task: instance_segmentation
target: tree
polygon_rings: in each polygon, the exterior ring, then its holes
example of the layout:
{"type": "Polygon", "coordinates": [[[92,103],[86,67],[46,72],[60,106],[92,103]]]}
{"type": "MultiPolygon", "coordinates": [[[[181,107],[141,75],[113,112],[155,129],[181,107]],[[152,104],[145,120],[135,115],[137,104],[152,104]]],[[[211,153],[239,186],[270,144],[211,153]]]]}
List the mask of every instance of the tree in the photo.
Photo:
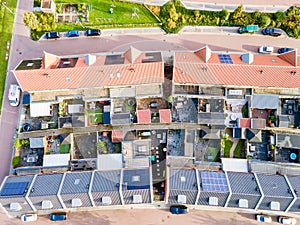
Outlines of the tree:
{"type": "Polygon", "coordinates": [[[236,9],[235,9],[233,13],[231,13],[231,17],[233,20],[237,20],[241,17],[243,16],[243,5],[238,6],[236,9]]]}
{"type": "Polygon", "coordinates": [[[23,15],[23,20],[25,25],[29,27],[30,29],[35,30],[38,28],[39,23],[36,15],[32,12],[25,12],[23,15]]]}
{"type": "Polygon", "coordinates": [[[271,22],[271,21],[270,17],[266,16],[267,15],[262,15],[259,20],[258,23],[259,21],[259,26],[262,27],[267,27],[271,22]]]}

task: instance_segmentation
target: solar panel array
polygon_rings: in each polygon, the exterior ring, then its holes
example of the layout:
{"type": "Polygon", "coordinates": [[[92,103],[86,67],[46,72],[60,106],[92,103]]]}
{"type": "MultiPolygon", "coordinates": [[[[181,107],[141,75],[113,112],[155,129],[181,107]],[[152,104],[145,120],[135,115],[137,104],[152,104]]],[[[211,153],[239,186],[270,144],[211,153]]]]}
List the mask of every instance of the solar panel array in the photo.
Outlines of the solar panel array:
{"type": "Polygon", "coordinates": [[[201,185],[203,190],[206,191],[226,192],[229,192],[229,190],[226,178],[224,173],[214,172],[201,172],[201,185]]]}
{"type": "Polygon", "coordinates": [[[23,195],[28,186],[29,182],[14,182],[10,183],[6,183],[3,189],[2,188],[1,196],[5,196],[18,195],[23,195]]]}
{"type": "Polygon", "coordinates": [[[225,54],[220,54],[218,55],[221,63],[224,64],[233,64],[233,62],[230,56],[231,55],[225,54]]]}

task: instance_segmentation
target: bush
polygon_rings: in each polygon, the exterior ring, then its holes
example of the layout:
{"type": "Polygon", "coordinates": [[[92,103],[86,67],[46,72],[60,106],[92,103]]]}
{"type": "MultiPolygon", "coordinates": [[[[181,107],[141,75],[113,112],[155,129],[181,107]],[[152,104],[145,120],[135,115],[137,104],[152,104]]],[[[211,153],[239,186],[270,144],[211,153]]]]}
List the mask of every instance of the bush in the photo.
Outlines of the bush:
{"type": "Polygon", "coordinates": [[[21,161],[21,157],[19,156],[14,156],[12,162],[12,164],[13,168],[19,167],[17,166],[19,165],[21,161]]]}
{"type": "Polygon", "coordinates": [[[14,146],[16,148],[21,148],[22,146],[21,139],[15,139],[14,146]]]}

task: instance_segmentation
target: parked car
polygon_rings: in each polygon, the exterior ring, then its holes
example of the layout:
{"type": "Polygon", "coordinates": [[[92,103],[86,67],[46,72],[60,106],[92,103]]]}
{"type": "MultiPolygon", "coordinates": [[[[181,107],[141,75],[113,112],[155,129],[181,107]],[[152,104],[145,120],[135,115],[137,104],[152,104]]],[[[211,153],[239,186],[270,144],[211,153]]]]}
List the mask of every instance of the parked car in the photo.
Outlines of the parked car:
{"type": "Polygon", "coordinates": [[[21,90],[20,86],[19,86],[16,84],[11,84],[9,90],[8,96],[9,102],[11,106],[18,106],[20,102],[21,94],[21,90]]]}
{"type": "Polygon", "coordinates": [[[68,37],[78,37],[79,36],[79,32],[76,30],[71,30],[67,32],[66,35],[68,37]]]}
{"type": "Polygon", "coordinates": [[[265,35],[275,36],[276,37],[282,35],[282,30],[277,28],[265,28],[262,30],[262,34],[265,35]]]}
{"type": "Polygon", "coordinates": [[[257,221],[262,222],[271,223],[272,221],[272,220],[271,216],[261,214],[257,214],[259,215],[256,215],[256,219],[257,221]]]}
{"type": "Polygon", "coordinates": [[[279,48],[278,51],[279,54],[285,53],[291,51],[295,49],[292,48],[279,48]]]}
{"type": "Polygon", "coordinates": [[[50,220],[53,221],[59,221],[66,220],[67,218],[67,214],[64,212],[59,212],[55,213],[51,213],[50,216],[50,220]]]}
{"type": "Polygon", "coordinates": [[[87,35],[85,36],[100,36],[101,35],[101,31],[98,29],[88,29],[90,30],[86,30],[85,34],[87,35]]]}
{"type": "Polygon", "coordinates": [[[47,39],[55,39],[60,38],[60,33],[55,31],[51,32],[47,32],[45,36],[46,36],[47,39]]]}
{"type": "Polygon", "coordinates": [[[238,29],[238,33],[242,34],[245,33],[253,33],[257,32],[259,27],[257,26],[259,25],[245,25],[247,26],[243,26],[238,29]]]}
{"type": "Polygon", "coordinates": [[[258,50],[258,52],[264,54],[268,54],[273,53],[274,49],[274,47],[268,46],[261,46],[258,50]]]}
{"type": "Polygon", "coordinates": [[[187,206],[183,205],[171,205],[170,210],[171,213],[174,214],[187,214],[188,212],[188,210],[187,206]]]}
{"type": "Polygon", "coordinates": [[[24,214],[22,215],[21,216],[21,221],[26,222],[32,222],[37,220],[37,214],[24,214]]]}
{"type": "Polygon", "coordinates": [[[278,219],[278,222],[282,224],[293,225],[297,224],[296,223],[296,219],[291,217],[281,217],[281,215],[278,219]]]}

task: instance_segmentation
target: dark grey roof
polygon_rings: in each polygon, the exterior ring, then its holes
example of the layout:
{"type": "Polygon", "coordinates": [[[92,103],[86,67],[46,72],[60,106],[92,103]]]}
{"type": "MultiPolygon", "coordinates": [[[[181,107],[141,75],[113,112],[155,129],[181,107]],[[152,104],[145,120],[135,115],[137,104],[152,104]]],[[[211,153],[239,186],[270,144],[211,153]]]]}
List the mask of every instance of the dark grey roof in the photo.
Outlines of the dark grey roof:
{"type": "Polygon", "coordinates": [[[92,206],[88,193],[91,180],[92,172],[75,172],[71,173],[67,173],[64,175],[66,175],[64,179],[62,189],[60,194],[66,207],[69,208],[73,208],[72,205],[72,199],[80,198],[78,199],[80,199],[82,203],[82,207],[90,207],[92,206]]]}
{"type": "Polygon", "coordinates": [[[92,187],[92,190],[91,190],[94,202],[96,206],[100,206],[103,205],[102,201],[102,197],[110,197],[111,199],[111,204],[114,205],[121,205],[121,199],[119,191],[120,185],[120,180],[121,170],[115,170],[111,171],[95,171],[94,176],[92,187]]]}
{"type": "Polygon", "coordinates": [[[289,211],[295,212],[299,212],[300,208],[300,177],[298,176],[287,176],[288,179],[290,184],[291,185],[293,190],[297,197],[297,199],[291,207],[289,211]]]}
{"type": "Polygon", "coordinates": [[[257,174],[257,177],[261,186],[264,196],[264,197],[260,205],[259,204],[259,209],[267,210],[271,210],[270,206],[271,202],[279,202],[280,204],[280,209],[281,211],[285,211],[288,207],[292,201],[293,197],[293,196],[287,182],[286,181],[284,176],[277,175],[273,175],[257,174]]]}
{"type": "Polygon", "coordinates": [[[59,190],[60,185],[62,181],[63,174],[49,174],[45,175],[38,175],[35,180],[30,193],[29,198],[37,210],[42,210],[42,202],[45,200],[50,200],[53,206],[52,210],[53,209],[58,209],[62,208],[62,206],[57,196],[57,194],[59,190]]]}
{"type": "Polygon", "coordinates": [[[279,101],[279,97],[278,95],[264,94],[253,94],[252,96],[251,107],[257,109],[277,109],[279,101]]]}
{"type": "Polygon", "coordinates": [[[197,171],[199,172],[200,180],[200,189],[201,187],[200,195],[198,200],[198,204],[203,205],[209,205],[209,199],[210,197],[214,197],[218,198],[218,206],[225,206],[225,204],[229,195],[229,189],[225,173],[221,172],[203,171],[197,171]]]}
{"type": "Polygon", "coordinates": [[[113,170],[111,171],[95,171],[94,176],[92,188],[91,192],[98,192],[113,191],[117,191],[119,190],[120,178],[121,170],[113,170]]]}
{"type": "Polygon", "coordinates": [[[214,197],[218,198],[218,206],[222,206],[221,207],[225,206],[225,204],[229,195],[229,193],[227,192],[211,192],[204,191],[200,192],[200,195],[198,200],[198,204],[201,205],[209,205],[209,199],[210,197],[214,197]]]}
{"type": "Polygon", "coordinates": [[[123,191],[123,195],[124,203],[127,204],[134,204],[133,200],[133,196],[136,195],[141,195],[142,199],[142,203],[150,203],[151,201],[151,197],[150,190],[148,189],[141,189],[137,190],[131,190],[123,191]]]}
{"type": "Polygon", "coordinates": [[[220,139],[221,137],[221,130],[219,129],[201,129],[200,132],[200,138],[207,139],[220,139]]]}
{"type": "Polygon", "coordinates": [[[123,179],[123,190],[146,189],[149,189],[151,184],[150,183],[150,173],[149,168],[145,168],[146,169],[144,169],[124,170],[123,179]]]}
{"type": "Polygon", "coordinates": [[[224,125],[225,118],[224,117],[224,113],[220,113],[214,112],[213,113],[209,112],[202,112],[198,113],[198,123],[201,124],[205,124],[220,125],[224,125]]]}
{"type": "Polygon", "coordinates": [[[111,124],[114,125],[128,125],[130,122],[130,113],[120,113],[116,114],[113,114],[111,118],[111,124]]]}
{"type": "Polygon", "coordinates": [[[300,136],[295,134],[289,134],[277,133],[276,136],[276,142],[278,147],[293,148],[300,148],[300,136]]]}
{"type": "Polygon", "coordinates": [[[229,207],[239,207],[238,201],[241,199],[245,199],[248,200],[248,208],[254,209],[256,206],[261,196],[258,185],[255,178],[254,174],[250,173],[245,173],[227,172],[228,177],[232,193],[230,200],[228,204],[229,207]]]}
{"type": "Polygon", "coordinates": [[[170,189],[181,190],[198,190],[197,186],[196,171],[192,169],[178,169],[170,168],[169,173],[169,187],[170,189]]]}
{"type": "Polygon", "coordinates": [[[246,136],[250,143],[251,142],[262,142],[262,134],[261,130],[257,129],[246,129],[246,136]]]}
{"type": "Polygon", "coordinates": [[[198,191],[198,187],[196,175],[196,171],[192,169],[178,169],[170,168],[169,171],[169,188],[170,190],[168,198],[168,203],[173,204],[178,203],[178,195],[185,195],[186,197],[186,204],[195,204],[198,191]]]}
{"type": "Polygon", "coordinates": [[[16,176],[6,177],[8,178],[2,182],[4,182],[1,191],[0,198],[0,202],[2,206],[6,209],[6,211],[10,212],[10,204],[13,203],[19,203],[19,204],[21,207],[20,211],[17,212],[28,212],[33,211],[33,210],[29,203],[25,198],[26,195],[29,190],[30,185],[34,177],[35,176],[29,175],[31,176],[16,176]],[[26,186],[23,193],[19,195],[8,195],[2,196],[3,191],[6,184],[10,185],[12,183],[24,183],[22,182],[26,183],[27,188],[26,186]]]}
{"type": "Polygon", "coordinates": [[[150,203],[151,201],[151,197],[150,188],[151,184],[150,175],[150,171],[149,167],[144,169],[124,170],[123,173],[122,192],[125,205],[126,204],[134,204],[133,199],[134,195],[141,195],[142,197],[142,203],[150,203]]]}

